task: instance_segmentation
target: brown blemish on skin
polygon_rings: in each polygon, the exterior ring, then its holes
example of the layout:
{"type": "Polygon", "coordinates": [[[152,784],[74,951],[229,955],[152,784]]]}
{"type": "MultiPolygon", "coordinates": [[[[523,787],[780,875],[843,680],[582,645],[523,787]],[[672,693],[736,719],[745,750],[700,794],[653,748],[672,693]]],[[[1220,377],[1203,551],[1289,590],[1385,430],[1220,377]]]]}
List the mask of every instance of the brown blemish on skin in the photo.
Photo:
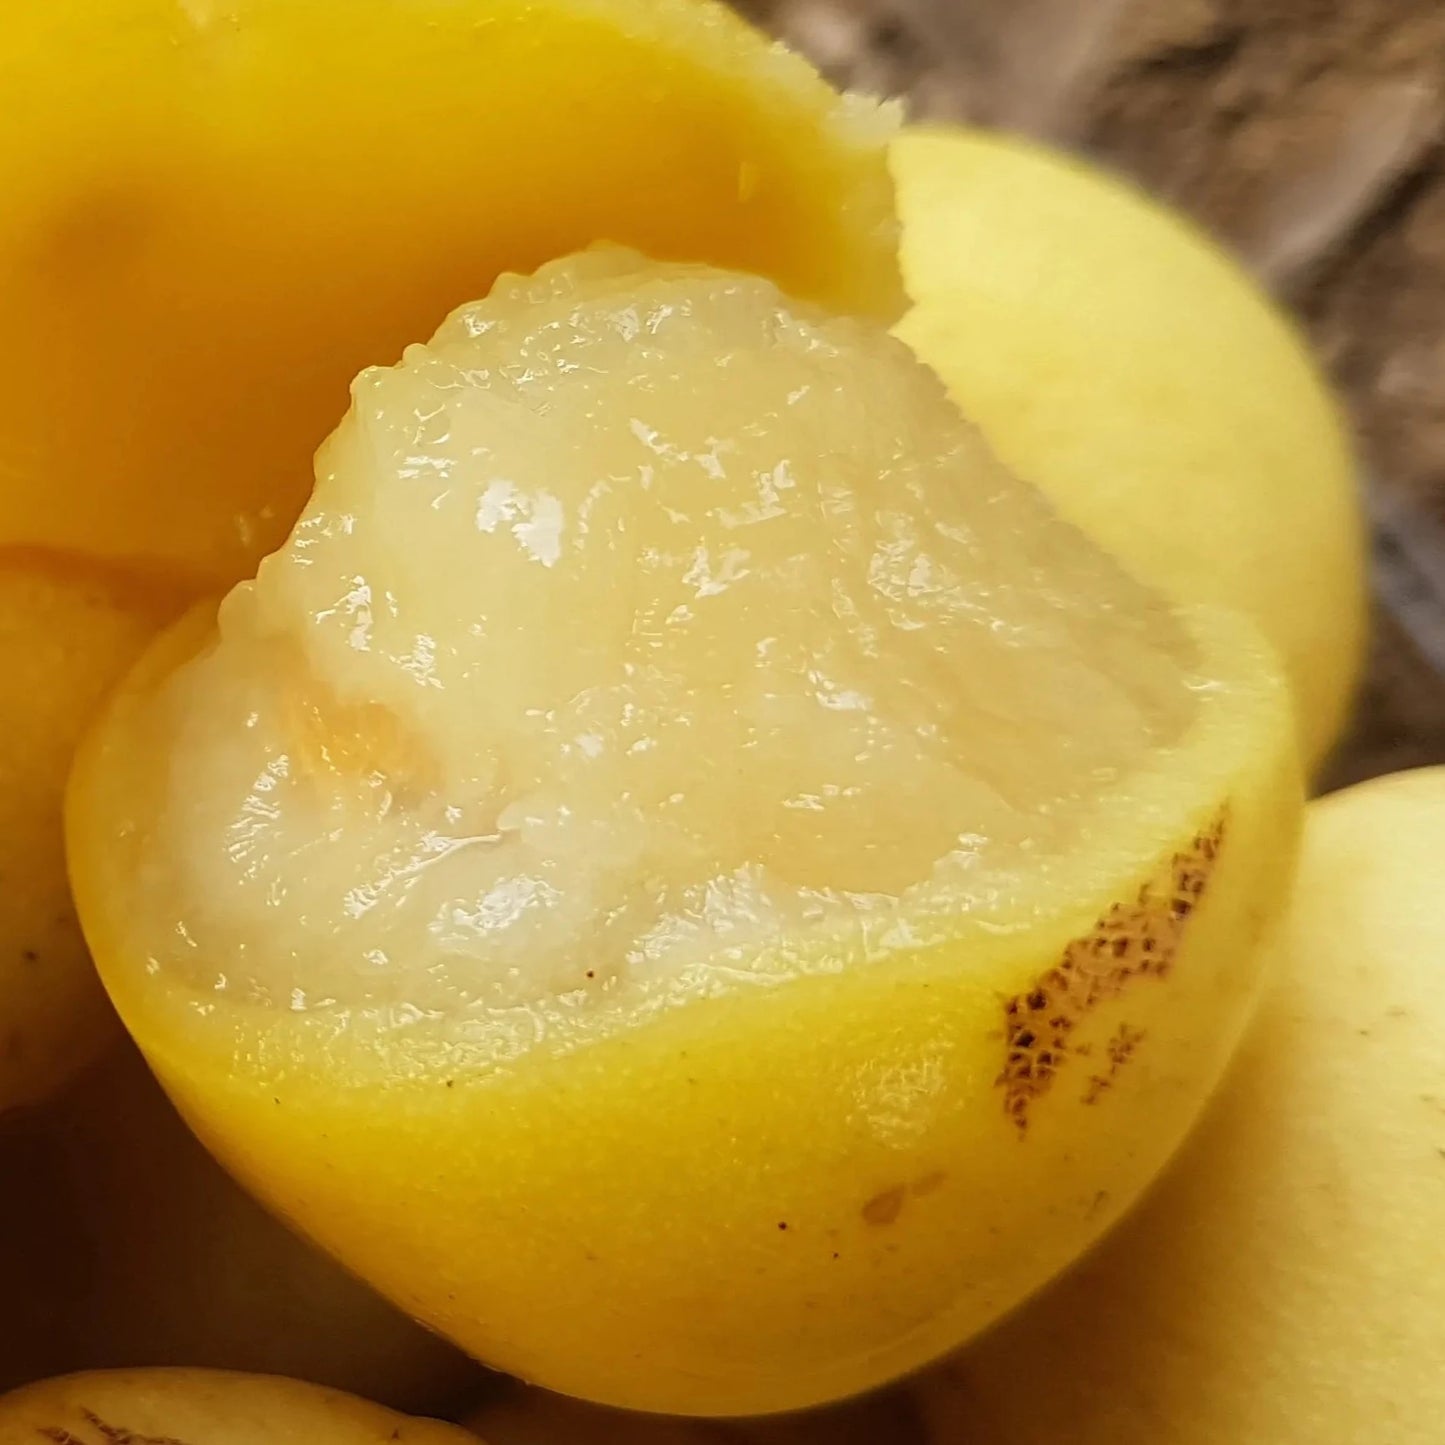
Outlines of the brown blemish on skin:
{"type": "MultiPolygon", "coordinates": [[[[168,1436],[148,1436],[108,1422],[91,1410],[81,1409],[81,1414],[97,1435],[112,1445],[185,1445],[184,1441],[168,1436]]],[[[84,1438],[61,1426],[37,1426],[37,1433],[44,1438],[53,1441],[57,1445],[90,1445],[84,1438]]]]}
{"type": "Polygon", "coordinates": [[[914,1196],[920,1198],[937,1191],[946,1181],[948,1175],[942,1170],[934,1170],[922,1176],[912,1184],[911,1191],[914,1196]]]}
{"type": "MultiPolygon", "coordinates": [[[[1188,923],[1204,896],[1226,832],[1227,816],[1222,811],[1213,824],[1196,836],[1189,848],[1175,855],[1160,875],[1143,886],[1133,901],[1113,904],[1089,933],[1068,943],[1058,963],[1026,990],[1004,1001],[1005,1063],[996,1081],[1003,1093],[1004,1109],[1022,1137],[1027,1132],[1031,1108],[1049,1092],[1071,1059],[1090,1056],[1089,1045],[1073,1043],[1073,1034],[1099,1005],[1118,998],[1140,980],[1167,978],[1186,933],[1188,923]]],[[[1143,1039],[1143,1032],[1123,1024],[1108,1045],[1108,1065],[1091,1076],[1083,1099],[1092,1105],[1108,1091],[1143,1039]]]]}
{"type": "Polygon", "coordinates": [[[1094,1105],[1113,1085],[1115,1080],[1145,1037],[1145,1032],[1123,1022],[1108,1043],[1107,1050],[1109,1063],[1105,1072],[1092,1075],[1082,1100],[1087,1105],[1094,1105]]]}
{"type": "Polygon", "coordinates": [[[158,223],[158,205],[155,185],[133,177],[124,181],[108,180],[80,193],[50,219],[38,236],[39,244],[32,254],[37,268],[49,281],[71,287],[112,283],[141,260],[158,223]]]}
{"type": "Polygon", "coordinates": [[[906,1188],[900,1185],[881,1192],[872,1197],[862,1206],[861,1215],[864,1221],[870,1225],[881,1227],[888,1226],[895,1222],[901,1213],[906,1197],[906,1188]]]}

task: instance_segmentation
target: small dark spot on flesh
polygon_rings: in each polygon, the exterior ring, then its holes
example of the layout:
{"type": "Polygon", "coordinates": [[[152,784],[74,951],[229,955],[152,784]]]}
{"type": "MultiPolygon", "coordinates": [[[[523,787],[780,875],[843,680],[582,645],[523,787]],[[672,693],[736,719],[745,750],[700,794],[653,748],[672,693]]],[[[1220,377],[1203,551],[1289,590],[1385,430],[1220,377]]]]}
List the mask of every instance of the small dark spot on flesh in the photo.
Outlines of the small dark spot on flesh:
{"type": "Polygon", "coordinates": [[[37,950],[28,948],[22,951],[22,959],[28,963],[38,963],[40,955],[37,950]]]}
{"type": "Polygon", "coordinates": [[[586,971],[585,977],[590,980],[595,979],[595,970],[590,969],[586,971]]]}
{"type": "Polygon", "coordinates": [[[777,1225],[777,1229],[782,1232],[786,1232],[789,1228],[787,1221],[780,1221],[777,1225]]]}
{"type": "Polygon", "coordinates": [[[445,1082],[445,1087],[448,1089],[452,1089],[455,1083],[454,1079],[447,1079],[445,1082]]]}
{"type": "Polygon", "coordinates": [[[912,1184],[911,1189],[915,1197],[923,1197],[936,1191],[946,1182],[947,1176],[946,1172],[942,1170],[935,1170],[923,1175],[912,1184]]]}
{"type": "Polygon", "coordinates": [[[861,1215],[865,1222],[871,1225],[881,1227],[890,1225],[896,1221],[902,1211],[906,1195],[905,1186],[896,1186],[872,1196],[862,1207],[861,1215]]]}

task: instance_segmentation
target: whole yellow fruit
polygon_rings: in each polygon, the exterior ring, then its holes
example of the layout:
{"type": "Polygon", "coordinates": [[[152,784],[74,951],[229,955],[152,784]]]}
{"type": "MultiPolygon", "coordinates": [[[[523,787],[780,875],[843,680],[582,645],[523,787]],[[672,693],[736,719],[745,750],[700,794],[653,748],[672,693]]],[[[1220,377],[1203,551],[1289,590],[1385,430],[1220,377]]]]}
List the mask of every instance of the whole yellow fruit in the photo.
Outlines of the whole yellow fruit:
{"type": "Polygon", "coordinates": [[[234,1183],[189,1132],[132,1046],[127,1043],[41,1108],[15,1113],[0,1125],[0,1293],[0,1390],[58,1373],[129,1366],[189,1366],[300,1376],[409,1410],[447,1410],[477,1386],[482,1371],[454,1349],[410,1320],[278,1222],[234,1183]]]}
{"type": "Polygon", "coordinates": [[[108,688],[120,679],[161,625],[173,617],[179,606],[163,587],[143,586],[121,570],[0,546],[0,1112],[43,1099],[91,1064],[120,1031],[89,956],[70,900],[63,841],[63,794],[74,750],[108,688]]]}
{"type": "Polygon", "coordinates": [[[1295,692],[1303,755],[1313,767],[1341,731],[1360,663],[1365,632],[1364,544],[1350,442],[1336,403],[1295,329],[1237,265],[1183,218],[1073,158],[1016,139],[952,128],[906,130],[891,152],[902,230],[904,281],[915,303],[897,332],[935,369],[1005,462],[1141,577],[1181,600],[1229,605],[1248,614],[1281,652],[1295,692]]]}
{"type": "Polygon", "coordinates": [[[478,1445],[475,1437],[455,1426],[404,1416],[359,1398],[281,1377],[186,1369],[154,1369],[74,1374],[32,1385],[0,1398],[0,1445],[32,1445],[39,1439],[70,1445],[177,1445],[184,1440],[211,1445],[478,1445]]]}
{"type": "Polygon", "coordinates": [[[1296,897],[1279,942],[1279,975],[1225,1086],[1178,1163],[1132,1219],[1045,1296],[922,1383],[933,1445],[1283,1445],[1437,1445],[1445,1416],[1445,975],[1445,911],[1439,864],[1445,853],[1445,768],[1380,779],[1310,805],[1296,897]]]}
{"type": "Polygon", "coordinates": [[[192,1125],[244,1182],[395,1301],[490,1364],[565,1393],[671,1414],[782,1412],[858,1393],[952,1348],[1072,1261],[1151,1179],[1211,1093],[1254,999],[1259,935],[1285,899],[1301,802],[1287,696],[1269,648],[1235,616],[1170,611],[999,465],[926,368],[880,326],[806,307],[761,278],[600,248],[503,281],[391,367],[358,378],[352,411],[318,455],[317,487],[291,540],[216,609],[200,610],[141,661],[85,748],[70,789],[70,856],[81,919],[120,1012],[192,1125]]]}

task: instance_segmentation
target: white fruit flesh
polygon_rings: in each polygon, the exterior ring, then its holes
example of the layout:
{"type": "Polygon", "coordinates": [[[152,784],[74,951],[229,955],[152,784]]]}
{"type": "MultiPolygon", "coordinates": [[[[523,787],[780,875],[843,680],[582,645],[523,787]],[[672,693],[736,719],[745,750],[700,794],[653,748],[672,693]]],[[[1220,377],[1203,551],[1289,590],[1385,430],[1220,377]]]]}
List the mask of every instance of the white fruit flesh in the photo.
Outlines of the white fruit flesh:
{"type": "Polygon", "coordinates": [[[835,929],[907,942],[910,916],[942,889],[954,913],[997,899],[1019,871],[1067,853],[1096,797],[1180,736],[1197,706],[1189,643],[1173,617],[996,462],[926,369],[880,329],[799,306],[761,279],[598,250],[501,283],[392,368],[362,374],[350,415],[319,456],[317,490],[289,542],[221,605],[218,632],[146,700],[136,754],[136,954],[204,989],[300,1009],[329,1006],[408,1011],[641,997],[659,979],[700,993],[777,960],[799,936],[835,929]]]}

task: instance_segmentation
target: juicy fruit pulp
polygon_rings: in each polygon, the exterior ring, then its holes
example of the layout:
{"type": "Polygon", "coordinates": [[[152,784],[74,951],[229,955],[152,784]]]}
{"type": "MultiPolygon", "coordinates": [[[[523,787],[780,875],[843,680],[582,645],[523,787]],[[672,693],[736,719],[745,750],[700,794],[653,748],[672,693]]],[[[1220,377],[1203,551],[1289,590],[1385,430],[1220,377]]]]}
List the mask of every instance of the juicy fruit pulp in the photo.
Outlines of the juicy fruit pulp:
{"type": "Polygon", "coordinates": [[[443,1010],[474,1005],[618,1012],[662,982],[696,993],[741,968],[796,972],[788,942],[818,928],[901,925],[899,901],[943,888],[952,908],[1008,889],[1024,855],[1063,852],[1099,786],[1176,737],[1188,719],[1187,637],[1167,615],[996,466],[926,372],[881,331],[788,306],[769,282],[695,268],[647,267],[629,253],[597,252],[500,286],[489,300],[454,314],[428,346],[357,381],[353,413],[318,458],[318,487],[291,540],[221,607],[217,642],[161,686],[139,716],[132,777],[149,826],[134,856],[138,931],[131,948],[196,987],[284,1006],[443,1010]],[[153,933],[178,908],[187,925],[171,944],[153,933]]]}
{"type": "Polygon", "coordinates": [[[144,560],[205,584],[232,584],[284,538],[309,489],[311,452],[341,411],[352,376],[435,326],[459,298],[481,294],[504,267],[530,266],[603,238],[761,272],[836,308],[890,316],[901,308],[883,120],[870,104],[838,98],[805,64],[704,0],[48,0],[12,7],[0,39],[0,90],[17,122],[0,144],[5,225],[0,237],[0,541],[144,560]]]}
{"type": "Polygon", "coordinates": [[[905,130],[890,149],[902,227],[901,260],[914,305],[897,331],[941,377],[1005,462],[1136,574],[1178,600],[1238,608],[1278,647],[1295,694],[1306,763],[1316,766],[1341,730],[1360,665],[1365,635],[1364,531],[1348,432],[1327,384],[1295,329],[1235,263],[1177,215],[1077,162],[1015,139],[956,129],[905,130]]]}
{"type": "Polygon", "coordinates": [[[118,681],[176,605],[163,589],[144,587],[119,572],[28,551],[0,548],[0,797],[0,1114],[15,1105],[37,1102],[91,1062],[117,1029],[83,942],[70,900],[62,833],[62,795],[74,748],[107,688],[118,681]]]}
{"type": "Polygon", "coordinates": [[[87,932],[121,1011],[194,1125],[245,1179],[399,1302],[490,1361],[575,1394],[676,1413],[780,1410],[856,1391],[917,1364],[1007,1308],[1099,1232],[1161,1163],[1217,1074],[1250,1000],[1254,942],[1288,868],[1294,788],[1281,691],[1247,629],[1169,613],[996,464],[923,366],[874,326],[818,314],[758,278],[598,251],[504,283],[391,369],[362,375],[351,415],[319,455],[317,489],[290,541],[210,617],[199,613],[140,668],[80,761],[71,795],[72,862],[87,932]]]}
{"type": "Polygon", "coordinates": [[[1271,987],[1215,1103],[1174,1167],[1134,1217],[1053,1289],[922,1384],[933,1445],[1222,1445],[1273,1445],[1297,1439],[1316,1445],[1434,1445],[1445,1409],[1439,1342],[1445,1310],[1443,1146],[1445,1142],[1445,970],[1445,913],[1439,893],[1439,860],[1445,847],[1445,768],[1377,780],[1310,805],[1294,899],[1280,934],[1271,987]],[[1037,1390],[1019,1391],[1023,1377],[1040,1382],[1037,1390]]]}

